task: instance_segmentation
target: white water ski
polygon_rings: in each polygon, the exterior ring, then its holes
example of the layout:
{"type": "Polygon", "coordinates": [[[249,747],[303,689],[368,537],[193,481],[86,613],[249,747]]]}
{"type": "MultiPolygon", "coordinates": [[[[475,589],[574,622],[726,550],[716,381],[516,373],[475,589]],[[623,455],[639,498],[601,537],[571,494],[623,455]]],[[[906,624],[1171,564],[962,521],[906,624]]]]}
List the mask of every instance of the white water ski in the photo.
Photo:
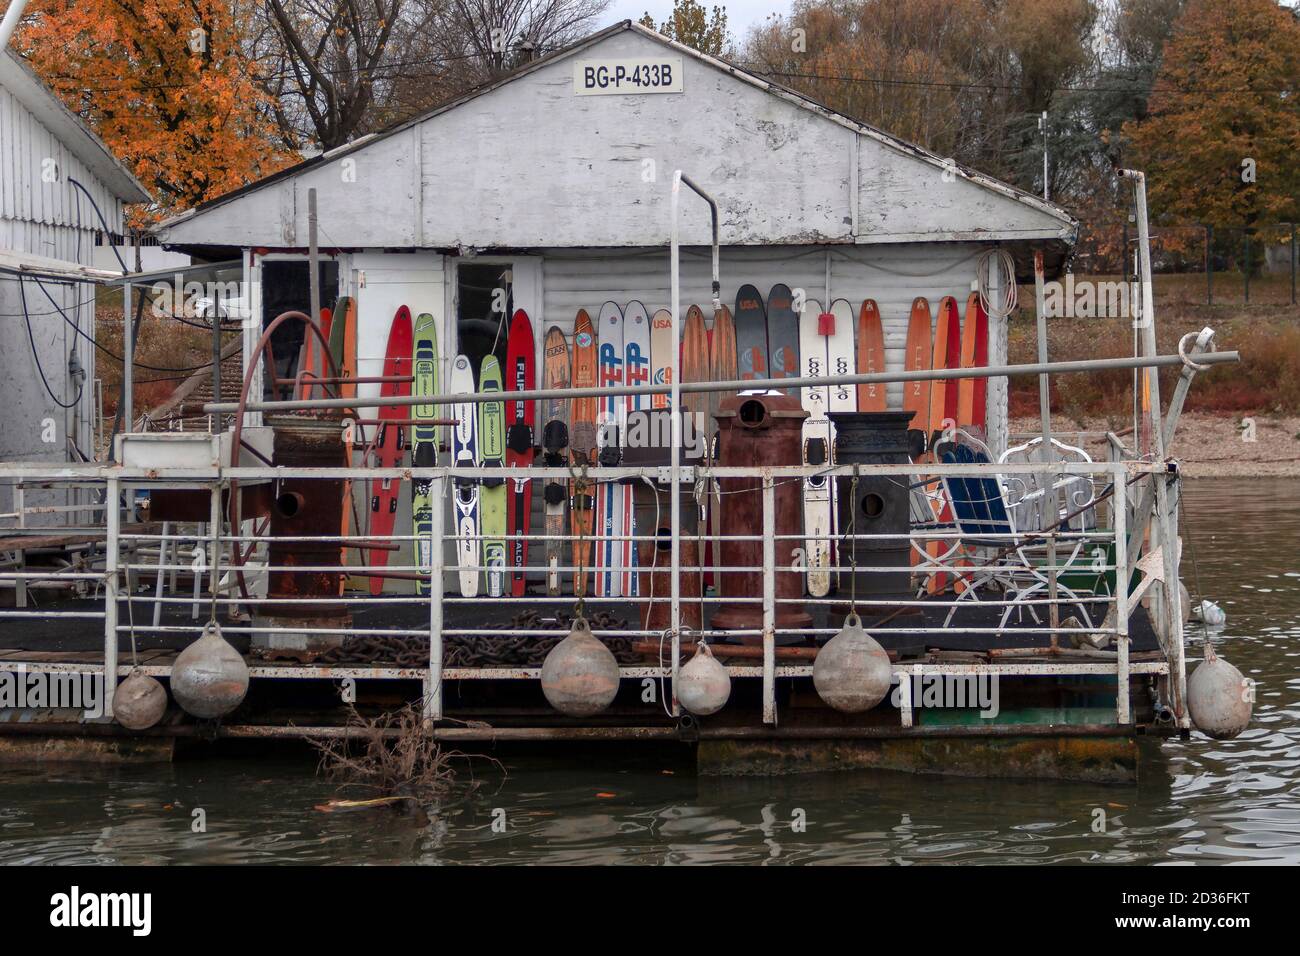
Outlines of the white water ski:
{"type": "MultiPolygon", "coordinates": [[[[466,597],[476,597],[481,576],[479,568],[479,482],[460,478],[453,487],[460,593],[466,597]]],[[[452,417],[458,422],[452,432],[452,461],[455,466],[472,467],[476,466],[477,420],[477,406],[471,403],[457,403],[452,406],[452,417]]],[[[453,394],[472,394],[474,390],[474,378],[471,363],[465,355],[457,355],[452,365],[449,391],[453,394]]]]}
{"type": "MultiPolygon", "coordinates": [[[[831,535],[831,482],[827,476],[815,476],[804,479],[804,512],[805,558],[809,595],[823,598],[830,591],[831,535]]],[[[809,415],[802,425],[802,460],[804,464],[823,465],[828,463],[831,432],[831,425],[826,415],[829,403],[829,388],[823,386],[800,389],[801,403],[809,415]]],[[[819,326],[821,307],[817,300],[807,299],[799,320],[799,341],[802,377],[823,378],[827,375],[827,352],[826,337],[820,334],[819,326]]]]}

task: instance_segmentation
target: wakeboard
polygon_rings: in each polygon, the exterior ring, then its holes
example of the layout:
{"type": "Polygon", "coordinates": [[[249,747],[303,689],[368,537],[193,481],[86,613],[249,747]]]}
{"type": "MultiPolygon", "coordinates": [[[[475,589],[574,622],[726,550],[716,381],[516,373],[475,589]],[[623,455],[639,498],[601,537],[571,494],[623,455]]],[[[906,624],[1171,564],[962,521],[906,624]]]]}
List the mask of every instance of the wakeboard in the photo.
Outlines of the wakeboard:
{"type": "MultiPolygon", "coordinates": [[[[483,479],[480,494],[480,526],[482,538],[482,554],[486,577],[486,595],[493,597],[505,596],[506,576],[507,491],[504,478],[493,477],[483,479]]],[[[482,401],[478,406],[478,444],[479,464],[486,469],[505,467],[505,425],[504,402],[500,400],[482,401]]],[[[479,379],[479,392],[484,395],[502,392],[502,372],[499,360],[493,355],[486,355],[481,365],[479,379]]]]}
{"type": "Polygon", "coordinates": [[[767,336],[770,378],[795,378],[799,376],[800,366],[800,315],[796,312],[793,294],[789,286],[783,283],[772,285],[767,302],[767,336]]]}
{"type": "MultiPolygon", "coordinates": [[[[814,475],[803,479],[803,511],[808,593],[814,597],[824,597],[830,590],[831,538],[832,530],[831,501],[831,481],[827,475],[814,475]]],[[[802,425],[802,460],[805,465],[824,468],[830,463],[831,423],[827,416],[829,404],[829,387],[822,385],[800,389],[801,402],[808,415],[802,425]]],[[[827,338],[823,331],[828,318],[817,300],[807,299],[798,324],[800,340],[801,372],[802,377],[821,379],[827,377],[827,338]]]]}
{"type": "MultiPolygon", "coordinates": [[[[376,437],[376,463],[379,468],[394,468],[400,465],[405,453],[407,430],[402,420],[409,416],[406,406],[382,403],[383,399],[411,394],[411,383],[385,381],[380,386],[381,404],[378,409],[379,433],[376,437]]],[[[385,378],[410,376],[413,362],[413,330],[410,312],[405,304],[398,308],[390,327],[382,373],[385,378]]],[[[395,527],[400,489],[400,483],[391,477],[370,482],[370,511],[369,534],[383,545],[395,527]]],[[[370,563],[373,569],[387,566],[389,551],[382,547],[370,552],[370,563]]],[[[371,576],[369,588],[372,595],[378,596],[384,591],[384,577],[371,576]]],[[[432,324],[432,316],[426,313],[419,317],[419,322],[432,324]]]]}
{"type": "MultiPolygon", "coordinates": [[[[436,324],[432,315],[422,312],[414,324],[411,349],[413,382],[411,395],[429,398],[439,393],[439,363],[436,324]]],[[[430,584],[428,577],[433,565],[433,547],[441,547],[441,542],[432,542],[432,508],[439,505],[432,499],[430,482],[425,479],[414,482],[412,497],[413,530],[417,537],[416,552],[419,556],[418,565],[423,573],[417,581],[417,594],[428,595],[430,584]]],[[[431,421],[437,417],[437,406],[429,403],[410,406],[410,416],[414,423],[411,430],[412,465],[416,467],[434,467],[437,463],[439,430],[431,421]]]]}
{"type": "MultiPolygon", "coordinates": [[[[623,573],[621,536],[626,534],[622,505],[622,486],[614,482],[602,481],[597,486],[596,510],[599,533],[595,595],[614,597],[622,596],[623,573]]],[[[598,375],[601,388],[617,387],[623,385],[624,347],[624,315],[615,302],[605,302],[598,317],[599,353],[598,375]]],[[[599,464],[603,467],[616,467],[620,462],[621,425],[624,414],[624,396],[607,394],[599,399],[597,434],[599,464]]]]}
{"type": "MultiPolygon", "coordinates": [[[[476,479],[459,477],[454,480],[453,495],[459,585],[462,596],[473,597],[478,594],[481,575],[480,569],[482,549],[479,536],[480,484],[476,479]]],[[[472,468],[477,466],[478,407],[472,402],[457,402],[452,407],[452,417],[456,423],[451,435],[452,464],[456,467],[472,468]]],[[[471,395],[476,391],[472,365],[468,357],[462,354],[456,356],[451,367],[448,394],[471,395]]]]}
{"type": "MultiPolygon", "coordinates": [[[[508,522],[508,553],[510,594],[520,598],[525,595],[528,541],[531,530],[532,483],[529,478],[512,477],[509,481],[508,522]]],[[[517,309],[513,315],[507,338],[506,386],[507,396],[512,392],[533,390],[535,379],[535,346],[531,320],[523,309],[517,309]]],[[[506,434],[506,462],[513,470],[531,467],[535,456],[535,402],[507,399],[505,406],[506,434]]]]}
{"type": "Polygon", "coordinates": [[[739,378],[743,380],[763,379],[769,377],[768,360],[767,319],[763,299],[757,288],[749,283],[740,287],[737,293],[734,317],[734,330],[739,378]]]}

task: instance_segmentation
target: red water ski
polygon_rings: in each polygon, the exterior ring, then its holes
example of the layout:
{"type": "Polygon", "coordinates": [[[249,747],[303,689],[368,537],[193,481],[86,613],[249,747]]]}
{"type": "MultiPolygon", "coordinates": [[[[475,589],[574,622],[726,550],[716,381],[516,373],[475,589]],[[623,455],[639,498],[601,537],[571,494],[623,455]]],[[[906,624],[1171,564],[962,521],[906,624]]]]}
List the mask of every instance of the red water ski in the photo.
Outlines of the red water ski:
{"type": "MultiPolygon", "coordinates": [[[[397,423],[408,416],[409,410],[405,405],[380,405],[378,415],[382,423],[377,440],[376,463],[379,468],[391,468],[400,466],[406,447],[406,427],[397,423]]],[[[382,373],[384,377],[406,376],[411,374],[412,337],[412,321],[408,306],[402,305],[398,309],[391,323],[382,373]]],[[[391,479],[370,482],[370,535],[380,542],[394,530],[401,483],[391,479]]],[[[380,391],[381,398],[408,396],[411,389],[410,382],[383,382],[380,391]]],[[[381,548],[368,552],[371,566],[382,568],[388,563],[389,551],[381,548]]],[[[370,577],[370,592],[377,596],[383,592],[385,577],[370,577]]]]}
{"type": "MultiPolygon", "coordinates": [[[[508,333],[505,384],[507,400],[505,404],[506,431],[506,463],[508,468],[525,468],[532,466],[534,455],[535,402],[509,400],[510,392],[533,390],[535,381],[535,347],[531,319],[521,308],[514,313],[508,333]]],[[[528,540],[531,528],[531,480],[516,478],[509,482],[508,523],[508,559],[510,590],[515,597],[525,595],[528,540]]]]}

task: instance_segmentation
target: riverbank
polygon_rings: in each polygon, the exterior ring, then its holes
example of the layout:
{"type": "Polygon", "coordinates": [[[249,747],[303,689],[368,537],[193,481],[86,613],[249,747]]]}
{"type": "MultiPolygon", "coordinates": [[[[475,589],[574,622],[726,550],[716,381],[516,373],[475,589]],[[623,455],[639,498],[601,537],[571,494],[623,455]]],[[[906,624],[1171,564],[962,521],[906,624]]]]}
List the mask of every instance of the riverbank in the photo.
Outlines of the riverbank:
{"type": "MultiPolygon", "coordinates": [[[[1226,477],[1300,477],[1300,416],[1243,416],[1231,413],[1188,412],[1181,416],[1170,453],[1180,460],[1183,475],[1190,478],[1226,477]]],[[[1105,431],[1113,426],[1104,418],[1088,418],[1083,421],[1054,421],[1053,428],[1056,437],[1081,447],[1097,460],[1107,459],[1105,431]]],[[[1010,428],[1014,434],[1034,434],[1039,427],[1038,418],[1013,418],[1010,428]]],[[[1132,445],[1132,437],[1124,437],[1126,444],[1132,445]]]]}

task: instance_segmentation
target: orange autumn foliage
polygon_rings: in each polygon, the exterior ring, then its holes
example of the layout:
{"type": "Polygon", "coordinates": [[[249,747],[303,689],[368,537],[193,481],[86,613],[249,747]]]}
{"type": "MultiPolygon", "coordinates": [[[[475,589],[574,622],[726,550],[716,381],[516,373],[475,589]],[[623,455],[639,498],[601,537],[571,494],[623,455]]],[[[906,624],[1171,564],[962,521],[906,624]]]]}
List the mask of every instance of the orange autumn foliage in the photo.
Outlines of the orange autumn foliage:
{"type": "Polygon", "coordinates": [[[131,219],[138,226],[209,200],[286,166],[296,158],[278,146],[267,111],[268,99],[256,81],[255,66],[242,51],[242,0],[33,0],[14,46],[71,110],[86,120],[116,156],[136,175],[156,200],[152,208],[137,208],[131,219]]]}

